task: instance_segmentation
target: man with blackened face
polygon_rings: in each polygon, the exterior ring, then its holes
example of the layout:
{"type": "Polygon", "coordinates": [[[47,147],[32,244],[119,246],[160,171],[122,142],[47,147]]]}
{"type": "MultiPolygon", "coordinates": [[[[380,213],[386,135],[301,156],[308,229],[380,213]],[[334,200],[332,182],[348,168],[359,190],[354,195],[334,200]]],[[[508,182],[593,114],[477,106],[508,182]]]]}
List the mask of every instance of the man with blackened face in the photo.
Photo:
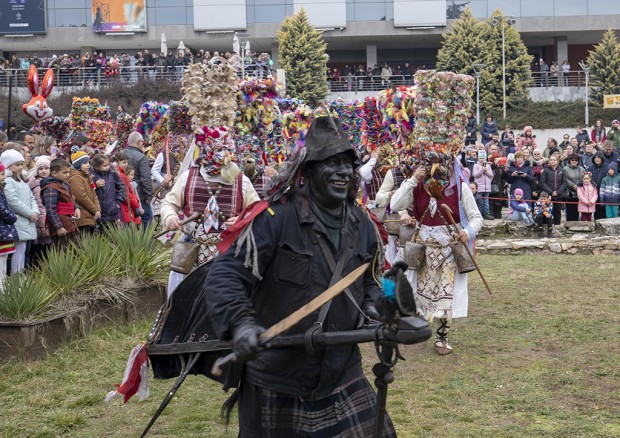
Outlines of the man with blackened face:
{"type": "MultiPolygon", "coordinates": [[[[359,162],[338,119],[324,115],[315,117],[306,137],[305,146],[281,169],[269,193],[269,200],[240,216],[247,226],[239,231],[237,239],[212,265],[206,281],[208,312],[220,337],[233,340],[233,350],[244,362],[232,385],[238,385],[240,437],[283,436],[373,436],[373,424],[376,413],[376,395],[362,372],[360,351],[356,345],[319,346],[313,350],[300,345],[281,348],[265,348],[258,339],[263,331],[318,296],[331,285],[368,261],[378,270],[382,264],[382,243],[377,241],[378,232],[366,212],[354,203],[358,182],[357,170],[359,162]],[[346,404],[347,410],[339,414],[336,406],[346,404]]],[[[375,312],[373,305],[380,294],[379,272],[368,271],[348,288],[350,293],[337,295],[327,306],[300,321],[287,334],[303,334],[312,327],[320,327],[324,331],[353,331],[360,321],[375,312]]],[[[391,420],[386,416],[383,437],[396,436],[391,420]]]]}

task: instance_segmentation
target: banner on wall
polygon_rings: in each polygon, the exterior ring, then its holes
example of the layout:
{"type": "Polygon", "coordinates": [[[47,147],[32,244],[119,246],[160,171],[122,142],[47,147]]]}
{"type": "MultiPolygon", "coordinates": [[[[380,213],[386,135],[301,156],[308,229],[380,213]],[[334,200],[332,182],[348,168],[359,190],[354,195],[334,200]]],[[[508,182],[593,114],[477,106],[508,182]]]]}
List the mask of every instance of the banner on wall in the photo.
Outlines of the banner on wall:
{"type": "Polygon", "coordinates": [[[92,23],[93,32],[100,33],[129,32],[146,32],[146,0],[92,0],[92,23]]]}
{"type": "Polygon", "coordinates": [[[0,3],[0,35],[15,34],[23,34],[46,33],[45,2],[42,0],[2,0],[0,3]]]}
{"type": "Polygon", "coordinates": [[[604,108],[620,108],[620,94],[616,94],[614,95],[604,95],[604,108]]]}

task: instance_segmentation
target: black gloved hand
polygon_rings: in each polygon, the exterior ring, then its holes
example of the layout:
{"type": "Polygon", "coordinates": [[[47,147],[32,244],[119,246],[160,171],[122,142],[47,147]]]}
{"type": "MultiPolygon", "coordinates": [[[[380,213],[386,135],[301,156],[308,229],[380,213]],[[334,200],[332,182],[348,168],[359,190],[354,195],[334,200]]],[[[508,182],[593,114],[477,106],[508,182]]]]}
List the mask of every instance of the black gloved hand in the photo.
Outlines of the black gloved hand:
{"type": "Polygon", "coordinates": [[[246,322],[241,324],[234,330],[233,343],[233,352],[236,354],[239,361],[249,361],[254,359],[263,348],[263,345],[261,345],[259,337],[266,329],[254,322],[246,322]]]}
{"type": "Polygon", "coordinates": [[[366,316],[372,320],[379,321],[381,320],[381,316],[374,303],[369,301],[364,303],[362,310],[363,310],[366,316]]]}

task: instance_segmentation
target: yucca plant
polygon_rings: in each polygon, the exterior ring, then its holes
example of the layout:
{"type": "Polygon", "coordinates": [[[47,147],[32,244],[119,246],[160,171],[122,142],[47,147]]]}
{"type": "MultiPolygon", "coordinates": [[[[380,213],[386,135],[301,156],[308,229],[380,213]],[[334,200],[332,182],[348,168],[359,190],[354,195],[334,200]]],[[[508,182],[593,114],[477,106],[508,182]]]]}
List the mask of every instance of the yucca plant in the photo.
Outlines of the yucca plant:
{"type": "Polygon", "coordinates": [[[6,320],[11,320],[16,321],[29,319],[46,309],[58,294],[51,288],[49,283],[46,278],[33,272],[18,272],[6,278],[3,284],[3,288],[0,292],[0,318],[6,320]]]}
{"type": "Polygon", "coordinates": [[[88,276],[93,282],[98,282],[105,279],[115,277],[121,274],[121,261],[117,252],[107,236],[99,234],[95,235],[90,235],[86,234],[82,235],[79,247],[74,247],[75,251],[79,256],[84,258],[83,268],[89,273],[88,276]]]}
{"type": "Polygon", "coordinates": [[[77,249],[72,245],[66,249],[62,250],[52,246],[43,258],[38,268],[41,275],[49,281],[51,288],[60,294],[64,294],[84,289],[88,285],[92,285],[93,281],[92,274],[87,265],[87,260],[82,251],[77,249]]]}
{"type": "Polygon", "coordinates": [[[118,256],[121,261],[121,268],[128,277],[146,280],[152,280],[161,278],[163,274],[167,273],[167,268],[169,264],[169,253],[159,240],[153,239],[154,229],[154,224],[150,224],[146,229],[133,227],[110,227],[106,229],[106,234],[113,243],[118,256]]]}

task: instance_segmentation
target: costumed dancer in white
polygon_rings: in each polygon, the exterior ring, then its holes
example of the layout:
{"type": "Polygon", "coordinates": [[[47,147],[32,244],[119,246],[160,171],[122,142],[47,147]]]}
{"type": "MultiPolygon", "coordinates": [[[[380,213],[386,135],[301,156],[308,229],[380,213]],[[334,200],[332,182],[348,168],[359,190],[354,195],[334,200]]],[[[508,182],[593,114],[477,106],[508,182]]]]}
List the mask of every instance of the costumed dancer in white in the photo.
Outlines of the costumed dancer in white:
{"type": "Polygon", "coordinates": [[[439,327],[436,333],[435,346],[436,352],[443,355],[452,353],[452,348],[448,343],[448,332],[453,318],[466,317],[468,308],[467,274],[459,274],[452,249],[449,244],[456,239],[473,247],[473,241],[483,224],[483,218],[478,210],[468,182],[463,176],[457,160],[452,163],[447,160],[443,162],[428,163],[416,169],[412,177],[404,181],[391,198],[390,206],[393,211],[403,211],[411,207],[415,218],[420,224],[419,241],[426,246],[425,262],[418,272],[408,270],[417,274],[416,278],[411,282],[419,309],[425,318],[431,323],[435,320],[439,320],[439,327]],[[442,205],[447,205],[453,213],[454,220],[462,226],[458,235],[452,236],[448,227],[450,221],[442,205]]]}
{"type": "MultiPolygon", "coordinates": [[[[197,242],[201,244],[200,252],[194,265],[194,269],[212,260],[219,254],[216,246],[220,241],[220,233],[236,222],[239,213],[250,204],[260,199],[251,182],[240,170],[235,161],[235,147],[227,128],[211,129],[205,127],[195,137],[196,147],[200,148],[200,156],[189,170],[182,173],[170,191],[162,201],[160,212],[163,226],[168,230],[181,230],[179,214],[183,213],[186,218],[195,213],[203,214],[200,221],[183,225],[180,240],[197,242]]],[[[168,286],[168,296],[186,276],[182,273],[171,271],[168,286]]]]}

